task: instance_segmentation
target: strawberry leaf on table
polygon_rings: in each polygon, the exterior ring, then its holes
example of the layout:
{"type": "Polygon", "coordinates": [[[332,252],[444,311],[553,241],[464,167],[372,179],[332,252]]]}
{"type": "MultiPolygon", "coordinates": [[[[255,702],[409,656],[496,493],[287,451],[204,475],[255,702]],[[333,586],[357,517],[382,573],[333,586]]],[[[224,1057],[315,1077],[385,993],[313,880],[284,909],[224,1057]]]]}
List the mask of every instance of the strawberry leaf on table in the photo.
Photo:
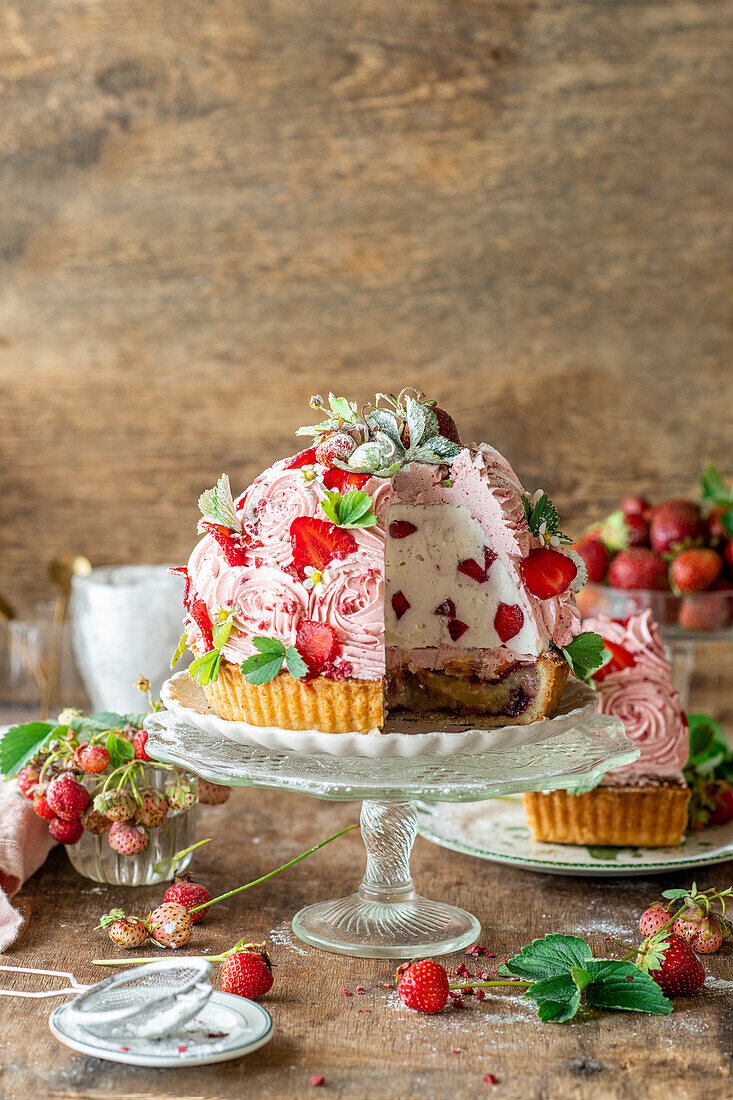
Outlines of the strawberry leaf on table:
{"type": "Polygon", "coordinates": [[[339,527],[352,527],[371,526],[377,523],[377,517],[373,511],[373,498],[363,491],[358,489],[351,489],[343,494],[334,489],[326,493],[321,502],[321,508],[328,518],[339,527]]]}
{"type": "Polygon", "coordinates": [[[515,956],[498,966],[498,974],[515,977],[530,981],[537,981],[569,973],[572,966],[581,965],[592,957],[592,951],[586,941],[579,937],[557,933],[551,933],[541,939],[537,939],[525,947],[515,956]]]}
{"type": "Polygon", "coordinates": [[[34,722],[11,727],[5,732],[0,741],[0,773],[7,778],[14,777],[52,737],[56,730],[61,728],[54,724],[39,722],[34,722]]]}
{"type": "Polygon", "coordinates": [[[598,634],[591,632],[585,632],[576,636],[569,644],[561,649],[570,666],[572,674],[578,679],[585,681],[589,680],[596,671],[607,663],[611,658],[610,652],[606,649],[603,638],[598,634]]]}
{"type": "Polygon", "coordinates": [[[593,959],[584,966],[584,991],[586,1004],[601,1008],[629,1011],[640,1011],[655,1014],[669,1014],[672,1010],[672,1005],[656,982],[632,963],[619,960],[593,959]]]}
{"type": "Polygon", "coordinates": [[[286,646],[277,638],[260,636],[252,638],[252,643],[259,652],[245,659],[239,667],[246,682],[255,685],[261,685],[275,678],[280,672],[284,661],[291,676],[295,679],[301,680],[308,672],[307,666],[294,646],[286,646]]]}
{"type": "MultiPolygon", "coordinates": [[[[533,999],[537,1003],[539,1019],[543,1022],[552,1022],[561,1023],[573,1018],[577,1012],[581,1002],[581,990],[574,981],[571,973],[564,973],[535,982],[525,994],[528,999],[533,999]]],[[[573,971],[579,969],[574,967],[573,971]]]]}

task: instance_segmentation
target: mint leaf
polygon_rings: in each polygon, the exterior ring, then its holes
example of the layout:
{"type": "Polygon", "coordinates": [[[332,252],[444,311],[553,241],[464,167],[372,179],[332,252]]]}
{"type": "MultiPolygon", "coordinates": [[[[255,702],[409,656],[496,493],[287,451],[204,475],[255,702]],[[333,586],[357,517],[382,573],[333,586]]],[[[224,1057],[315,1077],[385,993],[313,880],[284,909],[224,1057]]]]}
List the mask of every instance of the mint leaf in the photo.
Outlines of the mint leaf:
{"type": "Polygon", "coordinates": [[[221,656],[218,650],[214,649],[194,660],[188,669],[189,675],[196,681],[203,686],[207,686],[215,682],[218,677],[221,660],[221,656]]]}
{"type": "Polygon", "coordinates": [[[584,632],[575,637],[562,651],[568,662],[573,675],[580,680],[587,681],[596,671],[610,660],[611,655],[605,648],[603,638],[598,634],[591,632],[584,632]]]}
{"type": "Polygon", "coordinates": [[[261,685],[268,682],[276,677],[282,668],[284,652],[277,653],[273,652],[266,653],[262,652],[251,656],[241,663],[240,669],[246,682],[253,685],[261,685]]]}
{"type": "Polygon", "coordinates": [[[553,932],[542,939],[537,939],[522,949],[517,956],[498,966],[498,974],[534,981],[569,974],[571,966],[582,966],[593,957],[591,948],[582,938],[553,932]]]}
{"type": "Polygon", "coordinates": [[[170,667],[172,670],[184,654],[187,648],[187,637],[186,632],[183,632],[179,640],[175,651],[171,658],[170,667]]]}
{"type": "Polygon", "coordinates": [[[278,654],[284,657],[285,651],[285,645],[278,639],[273,637],[261,636],[252,637],[252,644],[260,653],[273,655],[278,654]]]}
{"type": "Polygon", "coordinates": [[[352,489],[343,494],[335,490],[328,492],[321,501],[321,507],[325,514],[334,524],[346,528],[350,527],[371,526],[377,523],[377,517],[372,510],[373,500],[366,492],[356,489],[352,489]]]}
{"type": "Polygon", "coordinates": [[[561,1023],[573,1018],[577,1012],[581,999],[581,991],[574,982],[569,973],[563,973],[534,983],[523,996],[536,1002],[538,1006],[538,1016],[544,1022],[550,1022],[561,1023]]]}
{"type": "Polygon", "coordinates": [[[120,767],[127,761],[134,758],[134,750],[130,742],[111,731],[108,736],[106,742],[106,747],[110,755],[110,767],[113,769],[120,767]]]}
{"type": "Polygon", "coordinates": [[[587,1004],[600,1008],[629,1011],[636,1011],[662,1015],[671,1013],[673,1007],[656,982],[632,963],[616,960],[594,959],[584,965],[590,980],[585,989],[585,999],[587,1004]]]}
{"type": "Polygon", "coordinates": [[[37,752],[50,740],[52,735],[58,727],[53,724],[36,722],[10,727],[0,741],[0,772],[7,778],[13,778],[37,752]]]}
{"type": "Polygon", "coordinates": [[[204,492],[199,498],[198,505],[204,519],[223,525],[233,531],[240,531],[240,524],[237,518],[229,480],[227,474],[222,474],[216,486],[204,492]]]}
{"type": "Polygon", "coordinates": [[[285,652],[285,661],[287,669],[290,674],[294,679],[299,680],[303,678],[308,672],[308,667],[298,651],[294,646],[289,646],[285,652]]]}
{"type": "Polygon", "coordinates": [[[701,473],[702,499],[717,504],[733,504],[733,493],[727,489],[720,473],[714,464],[708,464],[701,473]]]}

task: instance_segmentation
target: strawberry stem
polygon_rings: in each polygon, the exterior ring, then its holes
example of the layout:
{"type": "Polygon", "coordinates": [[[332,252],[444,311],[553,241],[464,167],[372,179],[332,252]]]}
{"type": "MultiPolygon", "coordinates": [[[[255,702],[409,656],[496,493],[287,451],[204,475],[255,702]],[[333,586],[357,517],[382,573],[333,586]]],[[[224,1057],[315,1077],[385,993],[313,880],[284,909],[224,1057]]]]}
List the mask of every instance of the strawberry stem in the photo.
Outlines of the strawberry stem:
{"type": "Polygon", "coordinates": [[[463,984],[453,983],[449,984],[449,990],[454,991],[464,989],[486,988],[498,986],[505,986],[528,987],[535,983],[518,979],[508,979],[502,980],[498,979],[496,980],[469,982],[463,984]]]}
{"type": "Polygon", "coordinates": [[[175,873],[178,864],[183,857],[200,847],[210,842],[212,838],[207,838],[201,840],[190,846],[174,854],[171,864],[171,869],[172,873],[175,873]]]}

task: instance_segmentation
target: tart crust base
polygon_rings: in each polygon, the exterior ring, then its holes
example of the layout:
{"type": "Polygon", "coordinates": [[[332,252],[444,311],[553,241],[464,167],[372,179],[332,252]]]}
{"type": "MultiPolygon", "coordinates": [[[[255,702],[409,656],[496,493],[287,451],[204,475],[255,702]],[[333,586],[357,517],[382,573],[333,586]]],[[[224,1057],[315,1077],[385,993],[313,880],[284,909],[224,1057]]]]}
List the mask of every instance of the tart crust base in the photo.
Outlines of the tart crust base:
{"type": "Polygon", "coordinates": [[[368,732],[383,725],[383,702],[382,681],[353,680],[335,681],[320,677],[306,681],[295,680],[287,671],[281,671],[274,679],[263,685],[251,685],[245,681],[238,666],[222,659],[218,680],[203,689],[211,707],[220,718],[262,726],[272,726],[287,729],[313,729],[328,733],[368,732]]]}
{"type": "Polygon", "coordinates": [[[636,847],[672,847],[680,845],[687,823],[687,814],[690,792],[684,782],[675,778],[656,778],[637,785],[608,785],[577,795],[563,790],[525,793],[523,797],[526,814],[534,841],[578,845],[636,847]]]}

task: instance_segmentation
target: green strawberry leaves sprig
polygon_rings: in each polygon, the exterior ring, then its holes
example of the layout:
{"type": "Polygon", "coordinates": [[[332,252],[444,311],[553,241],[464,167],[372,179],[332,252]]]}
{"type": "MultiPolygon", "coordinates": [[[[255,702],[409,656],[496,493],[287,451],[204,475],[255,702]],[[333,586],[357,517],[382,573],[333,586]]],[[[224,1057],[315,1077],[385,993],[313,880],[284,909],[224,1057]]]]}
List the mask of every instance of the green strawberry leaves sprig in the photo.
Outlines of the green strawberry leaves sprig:
{"type": "Polygon", "coordinates": [[[321,508],[328,518],[336,525],[347,528],[372,526],[377,523],[377,517],[373,510],[373,500],[371,496],[362,490],[352,489],[343,494],[335,490],[328,492],[321,501],[321,508]]]}
{"type": "Polygon", "coordinates": [[[590,1007],[615,1010],[644,1012],[661,1015],[672,1013],[672,1004],[655,981],[631,962],[626,961],[594,958],[590,946],[580,937],[553,933],[526,946],[515,957],[499,965],[498,974],[531,984],[523,995],[537,1004],[539,1018],[544,1022],[564,1023],[575,1017],[583,1002],[590,1007]]]}
{"type": "Polygon", "coordinates": [[[722,507],[728,509],[720,515],[720,522],[729,537],[733,538],[733,486],[727,488],[719,471],[715,465],[711,464],[703,469],[701,476],[702,491],[701,496],[702,500],[718,507],[722,507]]]}
{"type": "MultiPolygon", "coordinates": [[[[228,641],[232,631],[234,614],[234,609],[220,608],[212,625],[212,632],[213,648],[205,654],[195,659],[188,668],[189,675],[197,682],[204,686],[208,686],[218,679],[222,658],[221,651],[228,641]]],[[[183,651],[181,647],[185,639],[185,633],[179,641],[171,666],[177,661],[183,651]]]]}
{"type": "Polygon", "coordinates": [[[402,466],[414,462],[429,464],[451,464],[461,450],[459,445],[440,434],[439,420],[431,402],[403,391],[399,396],[377,394],[375,406],[368,406],[361,414],[353,402],[328,394],[329,409],[320,395],[311,397],[311,407],[325,413],[325,419],[318,424],[299,428],[296,435],[313,435],[317,440],[334,432],[348,431],[358,443],[347,461],[337,460],[335,464],[342,469],[386,478],[394,476],[402,466]],[[386,401],[389,407],[380,407],[380,401],[386,401]],[[409,433],[409,444],[404,445],[409,433]]]}
{"type": "MultiPolygon", "coordinates": [[[[116,732],[127,725],[141,726],[145,714],[118,714],[114,712],[98,712],[88,717],[77,714],[62,723],[33,722],[11,727],[0,737],[0,774],[7,779],[15,777],[26,764],[42,751],[50,749],[55,743],[68,739],[68,730],[99,742],[103,734],[107,734],[106,744],[109,750],[110,737],[128,747],[131,755],[133,751],[128,742],[116,732]]],[[[114,753],[110,750],[111,759],[114,753]]]]}
{"type": "Polygon", "coordinates": [[[205,530],[201,525],[206,521],[222,525],[233,531],[241,531],[241,525],[237,516],[228,476],[223,473],[215,486],[201,494],[198,501],[198,505],[203,517],[199,524],[198,529],[200,533],[205,530]]]}
{"type": "Polygon", "coordinates": [[[522,499],[526,519],[531,532],[544,543],[555,546],[572,542],[570,538],[559,530],[559,515],[553,503],[546,492],[542,492],[534,505],[529,495],[523,494],[522,499]]]}
{"type": "Polygon", "coordinates": [[[271,637],[259,636],[252,638],[252,644],[258,652],[243,661],[240,667],[243,677],[248,684],[262,685],[275,678],[281,670],[284,663],[291,676],[300,681],[308,672],[308,667],[294,645],[285,646],[281,640],[271,637]]]}
{"type": "Polygon", "coordinates": [[[592,675],[611,660],[611,654],[605,647],[604,639],[598,634],[588,631],[578,635],[567,645],[562,648],[562,652],[568,662],[572,673],[577,679],[587,682],[592,679],[592,675]]]}

